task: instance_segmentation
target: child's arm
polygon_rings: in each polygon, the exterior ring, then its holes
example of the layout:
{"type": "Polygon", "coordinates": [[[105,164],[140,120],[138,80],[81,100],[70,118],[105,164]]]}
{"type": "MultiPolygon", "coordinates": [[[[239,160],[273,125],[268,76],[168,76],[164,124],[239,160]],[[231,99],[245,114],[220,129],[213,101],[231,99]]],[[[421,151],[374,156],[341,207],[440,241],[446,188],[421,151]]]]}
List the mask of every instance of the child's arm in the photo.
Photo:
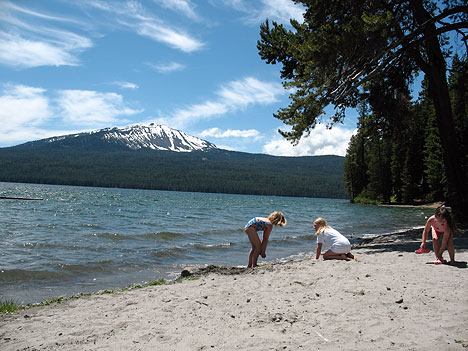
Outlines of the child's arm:
{"type": "Polygon", "coordinates": [[[433,219],[433,216],[431,216],[427,221],[423,231],[422,238],[422,242],[420,246],[421,248],[425,248],[425,245],[429,231],[430,231],[433,219]]]}
{"type": "Polygon", "coordinates": [[[317,243],[316,258],[317,261],[320,257],[321,252],[322,248],[323,243],[322,245],[322,243],[317,243]]]}
{"type": "Polygon", "coordinates": [[[269,237],[272,230],[272,228],[267,228],[263,233],[261,245],[261,255],[264,259],[266,256],[266,250],[268,243],[269,237]]]}

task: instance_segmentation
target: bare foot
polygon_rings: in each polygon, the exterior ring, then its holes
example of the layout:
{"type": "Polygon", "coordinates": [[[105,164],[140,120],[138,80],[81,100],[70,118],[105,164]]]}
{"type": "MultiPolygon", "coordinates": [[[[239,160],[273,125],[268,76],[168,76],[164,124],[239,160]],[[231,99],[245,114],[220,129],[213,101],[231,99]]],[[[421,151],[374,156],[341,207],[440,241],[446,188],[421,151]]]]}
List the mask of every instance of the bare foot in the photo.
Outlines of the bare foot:
{"type": "Polygon", "coordinates": [[[349,253],[347,253],[346,256],[347,257],[352,260],[358,261],[357,260],[357,259],[353,254],[349,253]]]}

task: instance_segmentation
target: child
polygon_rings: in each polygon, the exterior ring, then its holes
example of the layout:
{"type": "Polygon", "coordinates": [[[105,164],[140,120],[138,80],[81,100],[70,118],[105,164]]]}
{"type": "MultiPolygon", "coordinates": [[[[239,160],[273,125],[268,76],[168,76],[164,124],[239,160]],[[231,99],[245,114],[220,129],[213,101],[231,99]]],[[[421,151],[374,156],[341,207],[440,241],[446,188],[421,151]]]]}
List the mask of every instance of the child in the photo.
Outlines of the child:
{"type": "Polygon", "coordinates": [[[433,244],[433,248],[436,258],[433,264],[441,264],[446,263],[442,256],[443,252],[447,249],[450,257],[450,263],[455,263],[455,255],[453,239],[455,228],[451,212],[451,208],[443,205],[435,209],[435,214],[427,220],[422,236],[422,242],[419,249],[415,251],[418,254],[431,252],[425,246],[426,241],[429,230],[431,230],[433,244]],[[443,236],[442,243],[440,242],[443,236]]]}
{"type": "Polygon", "coordinates": [[[287,224],[286,218],[283,213],[279,211],[275,211],[268,216],[268,218],[260,217],[256,217],[251,219],[245,226],[245,233],[247,234],[252,246],[249,255],[248,268],[257,266],[258,255],[261,255],[264,259],[266,256],[266,250],[268,242],[269,237],[274,225],[279,226],[283,226],[287,224]],[[258,231],[263,231],[262,242],[259,238],[258,231]]]}
{"type": "Polygon", "coordinates": [[[316,231],[317,238],[317,242],[316,259],[319,260],[323,244],[330,247],[323,255],[324,260],[336,259],[349,261],[356,258],[350,253],[351,247],[349,240],[344,236],[334,229],[327,225],[326,220],[322,218],[319,218],[314,221],[314,228],[316,231]]]}

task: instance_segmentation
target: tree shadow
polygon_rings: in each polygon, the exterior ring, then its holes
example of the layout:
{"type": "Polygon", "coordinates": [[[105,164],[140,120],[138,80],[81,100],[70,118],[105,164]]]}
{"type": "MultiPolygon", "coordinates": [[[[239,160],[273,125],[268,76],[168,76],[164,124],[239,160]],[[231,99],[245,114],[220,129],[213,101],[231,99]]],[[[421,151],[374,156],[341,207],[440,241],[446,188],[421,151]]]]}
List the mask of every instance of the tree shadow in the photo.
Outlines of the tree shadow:
{"type": "Polygon", "coordinates": [[[461,261],[456,261],[454,262],[448,264],[448,265],[453,267],[460,268],[466,268],[464,269],[468,268],[468,266],[467,262],[461,261]]]}
{"type": "MultiPolygon", "coordinates": [[[[410,230],[406,232],[379,236],[374,238],[364,239],[352,247],[358,249],[365,249],[369,251],[362,254],[368,254],[389,252],[402,253],[412,253],[420,247],[422,230],[418,229],[419,230],[410,230]]],[[[468,231],[466,230],[459,234],[454,239],[455,252],[466,251],[468,250],[468,231]]],[[[467,262],[463,261],[456,261],[449,266],[460,268],[468,268],[467,262]]],[[[426,244],[426,248],[431,250],[430,256],[433,257],[433,248],[431,240],[429,238],[426,244]]],[[[429,254],[421,254],[425,256],[429,254]]],[[[433,262],[428,262],[429,264],[433,262]]]]}

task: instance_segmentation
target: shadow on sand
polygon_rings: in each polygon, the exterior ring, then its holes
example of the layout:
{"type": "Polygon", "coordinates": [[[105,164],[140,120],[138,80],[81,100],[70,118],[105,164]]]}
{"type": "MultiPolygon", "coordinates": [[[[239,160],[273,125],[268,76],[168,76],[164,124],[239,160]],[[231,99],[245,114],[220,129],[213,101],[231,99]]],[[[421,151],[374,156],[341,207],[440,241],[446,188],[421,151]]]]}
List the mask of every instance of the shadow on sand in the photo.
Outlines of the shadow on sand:
{"type": "MultiPolygon", "coordinates": [[[[422,231],[421,229],[415,229],[413,230],[409,230],[405,232],[392,234],[383,235],[373,238],[363,240],[354,246],[356,248],[370,250],[368,254],[383,252],[401,252],[412,253],[420,247],[422,231]]],[[[454,239],[455,252],[468,250],[468,230],[464,229],[457,233],[454,239]]],[[[449,265],[451,266],[461,268],[468,268],[467,262],[461,261],[457,261],[449,265]]],[[[432,243],[429,239],[425,247],[431,250],[431,259],[433,256],[433,251],[432,243]]],[[[428,262],[430,265],[432,262],[428,262]]]]}

